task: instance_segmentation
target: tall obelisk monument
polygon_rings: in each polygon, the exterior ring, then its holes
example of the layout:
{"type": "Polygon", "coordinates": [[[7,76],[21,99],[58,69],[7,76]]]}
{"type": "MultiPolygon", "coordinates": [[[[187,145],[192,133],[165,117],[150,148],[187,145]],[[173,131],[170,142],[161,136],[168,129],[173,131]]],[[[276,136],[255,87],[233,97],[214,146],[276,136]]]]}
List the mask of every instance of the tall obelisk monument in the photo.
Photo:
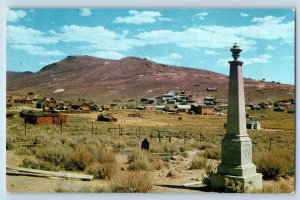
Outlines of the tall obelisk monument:
{"type": "Polygon", "coordinates": [[[256,172],[256,166],[252,162],[252,144],[251,140],[248,136],[246,128],[245,102],[243,76],[242,75],[242,68],[243,62],[238,59],[242,50],[236,43],[230,50],[232,53],[233,61],[229,61],[230,66],[229,87],[228,105],[227,126],[227,131],[221,143],[221,162],[217,169],[217,173],[213,174],[212,179],[212,187],[217,190],[221,190],[225,188],[225,178],[235,181],[238,181],[244,184],[245,187],[248,184],[257,189],[262,188],[262,175],[256,172]]]}

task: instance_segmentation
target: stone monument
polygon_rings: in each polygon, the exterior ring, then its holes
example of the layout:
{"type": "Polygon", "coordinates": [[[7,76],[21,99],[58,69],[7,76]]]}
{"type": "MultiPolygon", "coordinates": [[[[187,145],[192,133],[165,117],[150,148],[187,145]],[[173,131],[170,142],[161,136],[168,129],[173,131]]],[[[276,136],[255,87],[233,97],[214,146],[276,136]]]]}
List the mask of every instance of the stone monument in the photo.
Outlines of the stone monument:
{"type": "Polygon", "coordinates": [[[245,102],[244,91],[244,86],[242,72],[242,66],[243,62],[238,59],[242,50],[236,43],[230,50],[234,59],[233,61],[229,61],[230,66],[229,87],[228,104],[227,127],[226,133],[221,143],[221,163],[217,168],[217,172],[212,175],[212,188],[215,190],[223,190],[225,187],[225,180],[228,179],[233,181],[242,183],[244,188],[248,186],[258,189],[262,189],[262,174],[256,173],[256,167],[252,162],[252,144],[251,140],[248,136],[246,128],[245,102]]]}

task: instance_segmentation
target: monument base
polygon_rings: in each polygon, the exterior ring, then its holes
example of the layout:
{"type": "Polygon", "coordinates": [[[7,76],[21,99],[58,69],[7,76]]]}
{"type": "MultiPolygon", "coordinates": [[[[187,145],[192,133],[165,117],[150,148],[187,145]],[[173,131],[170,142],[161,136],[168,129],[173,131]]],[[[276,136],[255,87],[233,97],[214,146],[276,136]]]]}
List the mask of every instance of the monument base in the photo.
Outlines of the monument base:
{"type": "Polygon", "coordinates": [[[258,173],[250,174],[252,175],[242,176],[237,176],[227,175],[215,173],[216,174],[212,174],[212,179],[211,181],[213,190],[218,191],[224,191],[225,187],[226,187],[225,183],[225,179],[227,179],[237,182],[237,181],[243,184],[244,190],[261,189],[262,189],[262,174],[258,173]]]}

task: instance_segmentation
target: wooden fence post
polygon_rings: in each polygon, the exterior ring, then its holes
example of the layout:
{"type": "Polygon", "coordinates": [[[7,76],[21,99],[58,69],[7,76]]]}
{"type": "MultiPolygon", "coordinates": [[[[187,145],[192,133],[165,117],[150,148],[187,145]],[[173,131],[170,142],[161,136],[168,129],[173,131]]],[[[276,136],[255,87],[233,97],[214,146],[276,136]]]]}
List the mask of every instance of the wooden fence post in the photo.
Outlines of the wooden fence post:
{"type": "Polygon", "coordinates": [[[26,137],[27,133],[27,122],[25,118],[24,122],[25,134],[26,137]]]}
{"type": "Polygon", "coordinates": [[[161,137],[159,129],[158,131],[158,135],[159,143],[161,143],[161,137]]]}
{"type": "Polygon", "coordinates": [[[269,146],[269,153],[271,151],[272,145],[272,140],[274,139],[270,138],[269,141],[270,141],[269,146]]]}
{"type": "Polygon", "coordinates": [[[138,131],[139,129],[138,133],[138,137],[140,141],[141,134],[140,129],[140,125],[138,131]]]}
{"type": "Polygon", "coordinates": [[[202,142],[202,136],[201,138],[202,135],[200,130],[199,136],[200,146],[202,142]]]}

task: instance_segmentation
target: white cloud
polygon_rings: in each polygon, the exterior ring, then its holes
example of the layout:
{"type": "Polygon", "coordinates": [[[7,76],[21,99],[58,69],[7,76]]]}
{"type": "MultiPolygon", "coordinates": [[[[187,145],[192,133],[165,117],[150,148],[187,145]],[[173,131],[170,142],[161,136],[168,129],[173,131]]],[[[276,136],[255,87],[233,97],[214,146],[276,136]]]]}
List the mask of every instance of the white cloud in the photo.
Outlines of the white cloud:
{"type": "Polygon", "coordinates": [[[276,17],[268,16],[263,18],[255,18],[251,21],[255,23],[252,25],[235,27],[215,26],[201,26],[193,28],[188,28],[182,31],[162,30],[155,30],[147,32],[142,32],[136,35],[137,38],[148,44],[156,45],[157,44],[174,44],[180,47],[195,49],[196,48],[224,48],[230,46],[236,41],[245,51],[257,44],[256,39],[267,40],[281,40],[285,43],[290,43],[294,42],[294,21],[283,22],[283,17],[276,17]]]}
{"type": "Polygon", "coordinates": [[[207,55],[218,55],[218,53],[212,50],[206,50],[203,52],[207,55]]]}
{"type": "Polygon", "coordinates": [[[176,60],[184,58],[180,55],[181,54],[176,53],[172,53],[168,55],[167,58],[169,59],[176,60]]]}
{"type": "Polygon", "coordinates": [[[55,35],[60,41],[69,42],[80,42],[82,43],[79,48],[82,50],[95,50],[116,51],[126,51],[138,46],[144,46],[144,43],[136,39],[128,38],[126,36],[126,32],[121,34],[109,30],[101,26],[91,27],[85,26],[72,25],[68,26],[63,26],[55,35]]]}
{"type": "Polygon", "coordinates": [[[274,46],[270,45],[269,44],[266,48],[266,50],[274,50],[276,48],[274,46]]]}
{"type": "Polygon", "coordinates": [[[206,19],[204,18],[209,14],[207,12],[203,12],[201,13],[197,13],[196,16],[197,16],[202,20],[206,19]]]}
{"type": "Polygon", "coordinates": [[[24,18],[26,16],[26,12],[22,10],[8,10],[7,17],[7,21],[12,22],[16,22],[22,18],[24,18]]]}
{"type": "Polygon", "coordinates": [[[258,56],[260,57],[251,58],[247,58],[243,59],[243,60],[246,65],[259,64],[265,64],[269,62],[271,58],[271,56],[269,55],[265,55],[265,54],[263,55],[258,56]]]}
{"type": "Polygon", "coordinates": [[[79,9],[80,15],[83,16],[90,16],[92,13],[90,9],[86,8],[81,8],[83,9],[79,9]]]}
{"type": "Polygon", "coordinates": [[[234,32],[227,31],[227,32],[223,31],[205,30],[202,26],[197,28],[188,28],[183,31],[179,32],[168,30],[158,30],[140,33],[135,37],[143,41],[147,44],[154,44],[152,45],[161,44],[174,44],[178,46],[191,49],[202,48],[224,48],[232,45],[233,42],[238,42],[239,44],[243,44],[243,48],[246,48],[257,43],[253,40],[246,39],[242,37],[238,37],[234,32]]]}
{"type": "MultiPolygon", "coordinates": [[[[244,58],[240,59],[244,62],[244,65],[262,64],[270,63],[269,62],[272,57],[269,55],[265,54],[263,55],[258,56],[260,57],[248,58],[244,58]]],[[[217,62],[218,65],[221,66],[229,66],[228,61],[230,60],[234,60],[232,59],[219,59],[217,62]]]]}
{"type": "Polygon", "coordinates": [[[242,17],[248,17],[249,15],[249,14],[241,12],[240,15],[242,17]]]}
{"type": "Polygon", "coordinates": [[[34,29],[25,27],[26,26],[16,26],[8,25],[7,28],[7,34],[8,40],[7,38],[8,44],[54,44],[58,42],[58,38],[51,35],[50,36],[47,34],[39,30],[34,29]]]}
{"type": "Polygon", "coordinates": [[[269,23],[274,24],[281,23],[285,17],[278,17],[270,16],[266,16],[264,17],[256,17],[251,20],[252,22],[263,23],[261,24],[265,23],[269,23]]]}
{"type": "Polygon", "coordinates": [[[118,17],[112,22],[116,23],[120,23],[135,24],[151,23],[155,23],[157,20],[160,21],[169,21],[172,19],[166,18],[162,18],[160,12],[154,11],[143,11],[131,10],[128,12],[129,16],[123,17],[118,17]]]}
{"type": "Polygon", "coordinates": [[[26,51],[29,54],[33,55],[48,56],[57,56],[66,55],[63,52],[55,50],[48,50],[45,48],[40,46],[34,45],[10,45],[10,47],[14,49],[26,51]]]}
{"type": "Polygon", "coordinates": [[[126,57],[126,56],[118,52],[112,51],[98,51],[96,52],[88,53],[88,55],[89,55],[101,58],[110,59],[120,59],[126,57]]]}

